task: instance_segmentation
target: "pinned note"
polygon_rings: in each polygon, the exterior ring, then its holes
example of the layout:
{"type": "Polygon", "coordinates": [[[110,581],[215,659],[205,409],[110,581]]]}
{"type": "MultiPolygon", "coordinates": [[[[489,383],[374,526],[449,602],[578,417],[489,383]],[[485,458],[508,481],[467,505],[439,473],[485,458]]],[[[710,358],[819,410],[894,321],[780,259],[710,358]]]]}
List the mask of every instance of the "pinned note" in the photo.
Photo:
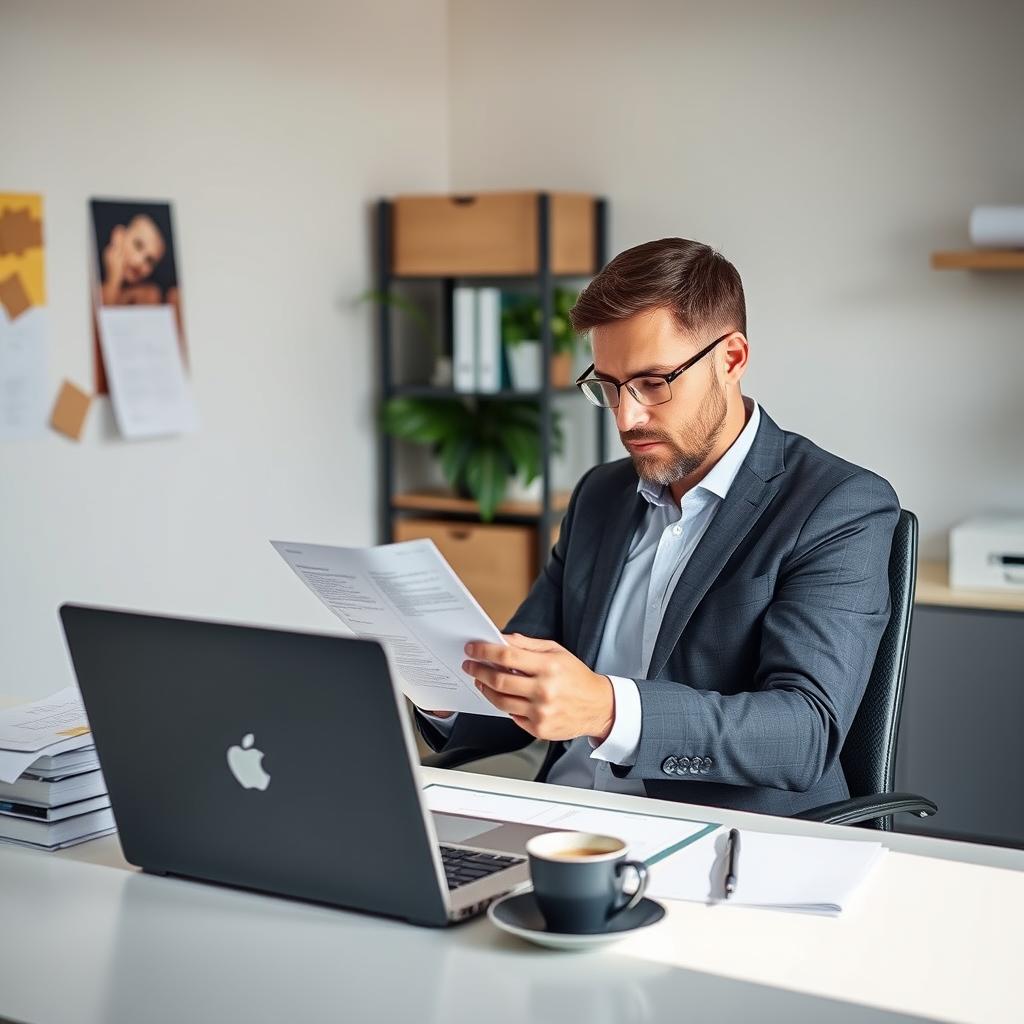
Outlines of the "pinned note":
{"type": "Polygon", "coordinates": [[[40,436],[46,429],[49,394],[46,363],[47,327],[42,220],[42,197],[36,194],[0,193],[0,441],[40,436]]]}
{"type": "Polygon", "coordinates": [[[4,307],[10,320],[14,321],[31,306],[31,301],[19,274],[13,273],[0,281],[0,302],[4,307]]]}
{"type": "Polygon", "coordinates": [[[68,380],[64,380],[53,409],[50,422],[53,429],[76,441],[80,439],[91,402],[91,397],[68,380]]]}

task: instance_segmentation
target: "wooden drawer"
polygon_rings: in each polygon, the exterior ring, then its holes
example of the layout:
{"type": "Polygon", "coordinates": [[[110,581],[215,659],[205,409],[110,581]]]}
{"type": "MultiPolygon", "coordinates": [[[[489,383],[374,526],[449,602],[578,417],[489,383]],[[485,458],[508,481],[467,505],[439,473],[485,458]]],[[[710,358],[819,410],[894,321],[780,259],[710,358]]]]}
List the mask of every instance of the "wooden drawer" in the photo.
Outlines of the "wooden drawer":
{"type": "Polygon", "coordinates": [[[396,517],[393,522],[394,541],[428,538],[433,541],[465,585],[501,630],[509,620],[527,595],[536,575],[536,530],[529,526],[465,523],[431,519],[396,517]]]}
{"type": "MultiPolygon", "coordinates": [[[[476,194],[399,196],[393,202],[393,274],[410,276],[530,275],[538,273],[538,192],[497,192],[476,194]]],[[[586,275],[596,272],[595,197],[580,193],[550,193],[550,265],[553,273],[586,275]]]]}

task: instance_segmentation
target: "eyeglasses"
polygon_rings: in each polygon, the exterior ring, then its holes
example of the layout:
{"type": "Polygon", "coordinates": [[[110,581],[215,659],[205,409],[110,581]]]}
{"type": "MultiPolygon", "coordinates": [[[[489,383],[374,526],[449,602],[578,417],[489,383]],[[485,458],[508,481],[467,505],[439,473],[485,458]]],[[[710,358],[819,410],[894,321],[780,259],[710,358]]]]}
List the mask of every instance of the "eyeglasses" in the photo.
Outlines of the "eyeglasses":
{"type": "Polygon", "coordinates": [[[588,376],[595,369],[592,363],[577,380],[576,384],[584,395],[592,404],[604,408],[616,408],[619,404],[620,390],[624,385],[636,401],[644,406],[655,406],[671,401],[671,382],[713,350],[718,344],[735,331],[729,331],[709,344],[685,362],[669,373],[665,374],[646,373],[637,375],[621,382],[588,376]]]}

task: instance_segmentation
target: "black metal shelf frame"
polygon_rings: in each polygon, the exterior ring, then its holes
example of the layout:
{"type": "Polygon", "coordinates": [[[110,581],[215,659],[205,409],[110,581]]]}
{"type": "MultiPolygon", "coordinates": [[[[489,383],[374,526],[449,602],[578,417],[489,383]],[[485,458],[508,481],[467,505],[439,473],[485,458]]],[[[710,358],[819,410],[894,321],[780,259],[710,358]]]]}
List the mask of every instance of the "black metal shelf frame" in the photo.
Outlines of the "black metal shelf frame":
{"type": "MultiPolygon", "coordinates": [[[[540,408],[542,494],[539,516],[499,515],[495,520],[510,522],[537,522],[538,567],[543,566],[547,557],[556,510],[552,508],[552,454],[553,402],[558,396],[574,392],[575,388],[556,388],[551,385],[550,366],[553,349],[551,326],[554,304],[554,285],[559,280],[584,279],[589,275],[552,273],[550,262],[550,195],[542,192],[538,197],[538,273],[534,275],[468,275],[436,277],[391,274],[393,207],[388,199],[378,200],[376,215],[377,288],[387,295],[396,282],[440,281],[442,289],[441,324],[447,350],[451,350],[453,326],[453,296],[456,283],[461,280],[530,281],[538,285],[541,303],[542,389],[529,392],[464,393],[426,385],[394,385],[392,347],[394,342],[391,305],[383,301],[378,307],[379,356],[379,399],[381,403],[394,396],[449,397],[537,401],[540,408]]],[[[392,541],[394,478],[394,439],[382,433],[379,437],[380,478],[378,491],[379,531],[383,543],[392,541]]],[[[607,251],[607,200],[596,197],[594,206],[595,226],[595,272],[605,265],[607,251]]],[[[595,408],[595,436],[596,462],[606,460],[606,439],[603,410],[595,408]]]]}

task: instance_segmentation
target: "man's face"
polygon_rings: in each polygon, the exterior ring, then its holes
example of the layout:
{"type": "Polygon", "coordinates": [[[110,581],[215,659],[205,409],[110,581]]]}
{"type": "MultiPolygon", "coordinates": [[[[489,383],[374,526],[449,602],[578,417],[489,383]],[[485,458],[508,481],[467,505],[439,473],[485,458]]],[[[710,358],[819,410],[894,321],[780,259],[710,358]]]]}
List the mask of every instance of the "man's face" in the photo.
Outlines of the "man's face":
{"type": "Polygon", "coordinates": [[[165,243],[161,233],[151,218],[145,215],[136,215],[125,229],[125,250],[124,281],[128,284],[136,284],[148,278],[164,255],[165,243]]]}
{"type": "MultiPolygon", "coordinates": [[[[671,382],[671,401],[653,407],[640,404],[625,387],[620,388],[619,406],[613,410],[620,435],[640,478],[656,484],[669,484],[693,472],[705,463],[725,422],[727,407],[726,383],[716,370],[716,355],[720,354],[721,345],[671,382]]],[[[656,308],[623,320],[592,329],[595,375],[621,381],[646,372],[669,373],[713,340],[714,336],[695,336],[681,329],[667,309],[656,308]]]]}

